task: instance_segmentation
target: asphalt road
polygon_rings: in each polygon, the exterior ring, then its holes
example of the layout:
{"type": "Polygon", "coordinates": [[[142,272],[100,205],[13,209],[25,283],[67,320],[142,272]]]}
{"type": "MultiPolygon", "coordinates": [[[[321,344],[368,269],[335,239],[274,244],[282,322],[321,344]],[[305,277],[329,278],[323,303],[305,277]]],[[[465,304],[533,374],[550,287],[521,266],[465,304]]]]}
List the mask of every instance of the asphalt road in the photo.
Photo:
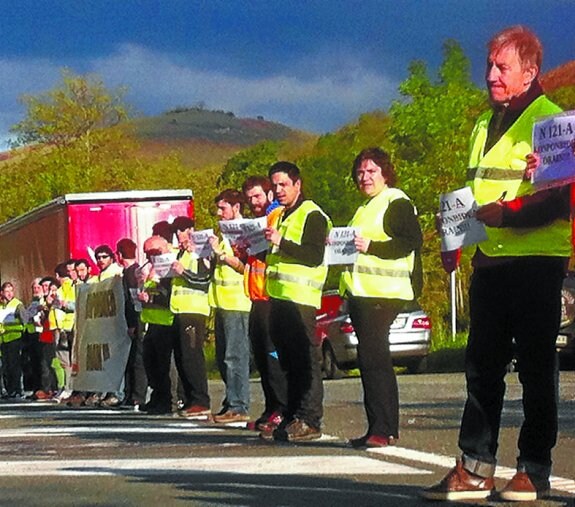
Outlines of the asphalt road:
{"type": "MultiPolygon", "coordinates": [[[[398,445],[381,450],[360,451],[346,447],[346,439],[362,435],[365,429],[360,381],[356,378],[325,381],[325,435],[320,441],[298,444],[278,444],[261,441],[256,434],[240,427],[224,427],[205,422],[192,422],[176,417],[152,417],[124,410],[74,409],[43,403],[0,403],[0,506],[169,506],[173,505],[248,506],[391,506],[405,507],[435,504],[419,499],[419,489],[440,479],[453,463],[453,456],[457,455],[457,434],[464,398],[463,374],[400,375],[401,433],[398,445]]],[[[553,497],[530,505],[575,507],[575,372],[562,372],[560,395],[560,434],[554,456],[553,497]]],[[[496,474],[498,487],[514,472],[517,433],[521,419],[521,393],[516,374],[510,374],[500,441],[500,466],[496,474]]],[[[255,380],[252,384],[253,414],[257,415],[261,409],[261,389],[255,380]]],[[[210,387],[214,409],[222,398],[222,382],[211,382],[210,387]]],[[[495,499],[472,504],[500,506],[507,505],[495,499]]]]}

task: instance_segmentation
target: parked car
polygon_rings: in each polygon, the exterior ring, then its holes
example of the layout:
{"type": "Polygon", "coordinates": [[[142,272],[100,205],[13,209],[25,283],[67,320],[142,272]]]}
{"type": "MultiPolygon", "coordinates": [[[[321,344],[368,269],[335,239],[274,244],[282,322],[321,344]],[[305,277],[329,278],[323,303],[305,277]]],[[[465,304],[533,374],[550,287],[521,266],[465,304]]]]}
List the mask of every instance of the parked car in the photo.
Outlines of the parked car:
{"type": "MultiPolygon", "coordinates": [[[[335,378],[340,370],[358,368],[357,349],[358,341],[347,310],[347,304],[336,291],[327,291],[322,298],[322,305],[317,314],[316,319],[317,325],[316,336],[322,345],[323,359],[323,369],[325,378],[335,378]]],[[[390,349],[394,365],[407,367],[408,371],[415,373],[425,371],[427,359],[430,350],[431,340],[431,322],[429,318],[416,302],[408,302],[402,312],[397,316],[390,329],[390,349]]]]}
{"type": "Polygon", "coordinates": [[[570,272],[564,282],[562,292],[562,301],[561,324],[560,330],[556,342],[556,347],[559,354],[560,362],[563,367],[575,368],[575,272],[570,272]]]}

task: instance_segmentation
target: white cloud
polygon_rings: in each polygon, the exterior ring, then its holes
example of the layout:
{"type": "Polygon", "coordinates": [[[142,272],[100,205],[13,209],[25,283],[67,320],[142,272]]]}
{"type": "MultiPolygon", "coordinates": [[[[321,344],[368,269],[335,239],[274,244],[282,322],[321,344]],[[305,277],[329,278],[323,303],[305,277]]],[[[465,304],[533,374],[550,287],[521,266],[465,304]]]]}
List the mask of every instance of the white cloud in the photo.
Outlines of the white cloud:
{"type": "Polygon", "coordinates": [[[9,129],[21,119],[24,111],[18,99],[24,94],[33,94],[42,92],[54,86],[59,77],[59,68],[54,63],[44,59],[31,59],[27,60],[15,59],[0,59],[0,74],[2,78],[0,82],[0,149],[6,149],[9,139],[9,129]]]}
{"type": "Polygon", "coordinates": [[[352,55],[332,55],[333,61],[325,54],[303,57],[299,64],[280,74],[254,77],[238,76],[215,69],[205,70],[205,61],[201,67],[192,60],[186,62],[181,56],[151,51],[139,45],[123,44],[112,54],[81,62],[80,68],[69,61],[63,62],[44,60],[0,60],[0,72],[4,79],[0,83],[0,137],[5,136],[9,127],[21,118],[22,110],[16,99],[23,93],[36,93],[50,89],[58,81],[61,68],[67,66],[77,72],[90,72],[99,75],[108,86],[126,86],[128,90],[128,101],[145,114],[155,114],[179,106],[191,106],[203,101],[208,108],[231,111],[240,116],[262,116],[294,127],[322,132],[332,130],[366,111],[387,106],[391,97],[395,95],[396,83],[371,70],[352,55]]]}
{"type": "Polygon", "coordinates": [[[209,108],[229,110],[239,115],[253,116],[260,115],[287,123],[291,126],[319,130],[328,130],[340,123],[372,109],[386,106],[396,90],[396,84],[379,74],[358,64],[356,60],[338,58],[332,68],[337,69],[330,74],[327,70],[331,65],[322,57],[322,74],[308,72],[309,78],[302,78],[306,73],[300,68],[298,72],[299,77],[287,73],[261,77],[239,77],[221,72],[216,69],[207,71],[195,68],[193,60],[186,65],[168,55],[152,52],[140,46],[126,44],[120,47],[116,54],[95,61],[93,67],[96,73],[117,84],[128,84],[131,96],[146,108],[152,105],[164,110],[177,105],[191,105],[203,101],[209,108]]]}

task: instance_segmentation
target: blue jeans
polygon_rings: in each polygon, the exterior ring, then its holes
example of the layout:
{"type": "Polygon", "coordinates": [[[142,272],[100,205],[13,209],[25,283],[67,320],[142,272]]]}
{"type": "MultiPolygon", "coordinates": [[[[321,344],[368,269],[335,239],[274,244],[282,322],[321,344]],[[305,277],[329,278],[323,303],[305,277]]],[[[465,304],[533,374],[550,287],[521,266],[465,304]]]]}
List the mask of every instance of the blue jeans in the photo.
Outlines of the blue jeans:
{"type": "Polygon", "coordinates": [[[223,405],[224,410],[230,410],[238,413],[247,414],[249,409],[249,374],[250,348],[248,334],[248,328],[249,312],[216,309],[215,318],[216,356],[219,372],[226,386],[226,393],[223,405]]]}

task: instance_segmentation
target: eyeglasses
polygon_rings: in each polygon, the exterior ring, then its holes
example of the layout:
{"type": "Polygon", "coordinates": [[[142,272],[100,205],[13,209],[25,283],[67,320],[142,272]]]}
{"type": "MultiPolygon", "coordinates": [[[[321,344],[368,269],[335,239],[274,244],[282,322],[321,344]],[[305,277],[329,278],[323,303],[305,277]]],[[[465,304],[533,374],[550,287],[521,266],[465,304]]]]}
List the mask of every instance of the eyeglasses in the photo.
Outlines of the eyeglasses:
{"type": "Polygon", "coordinates": [[[110,255],[108,254],[100,254],[95,256],[97,260],[110,258],[110,255]]]}

